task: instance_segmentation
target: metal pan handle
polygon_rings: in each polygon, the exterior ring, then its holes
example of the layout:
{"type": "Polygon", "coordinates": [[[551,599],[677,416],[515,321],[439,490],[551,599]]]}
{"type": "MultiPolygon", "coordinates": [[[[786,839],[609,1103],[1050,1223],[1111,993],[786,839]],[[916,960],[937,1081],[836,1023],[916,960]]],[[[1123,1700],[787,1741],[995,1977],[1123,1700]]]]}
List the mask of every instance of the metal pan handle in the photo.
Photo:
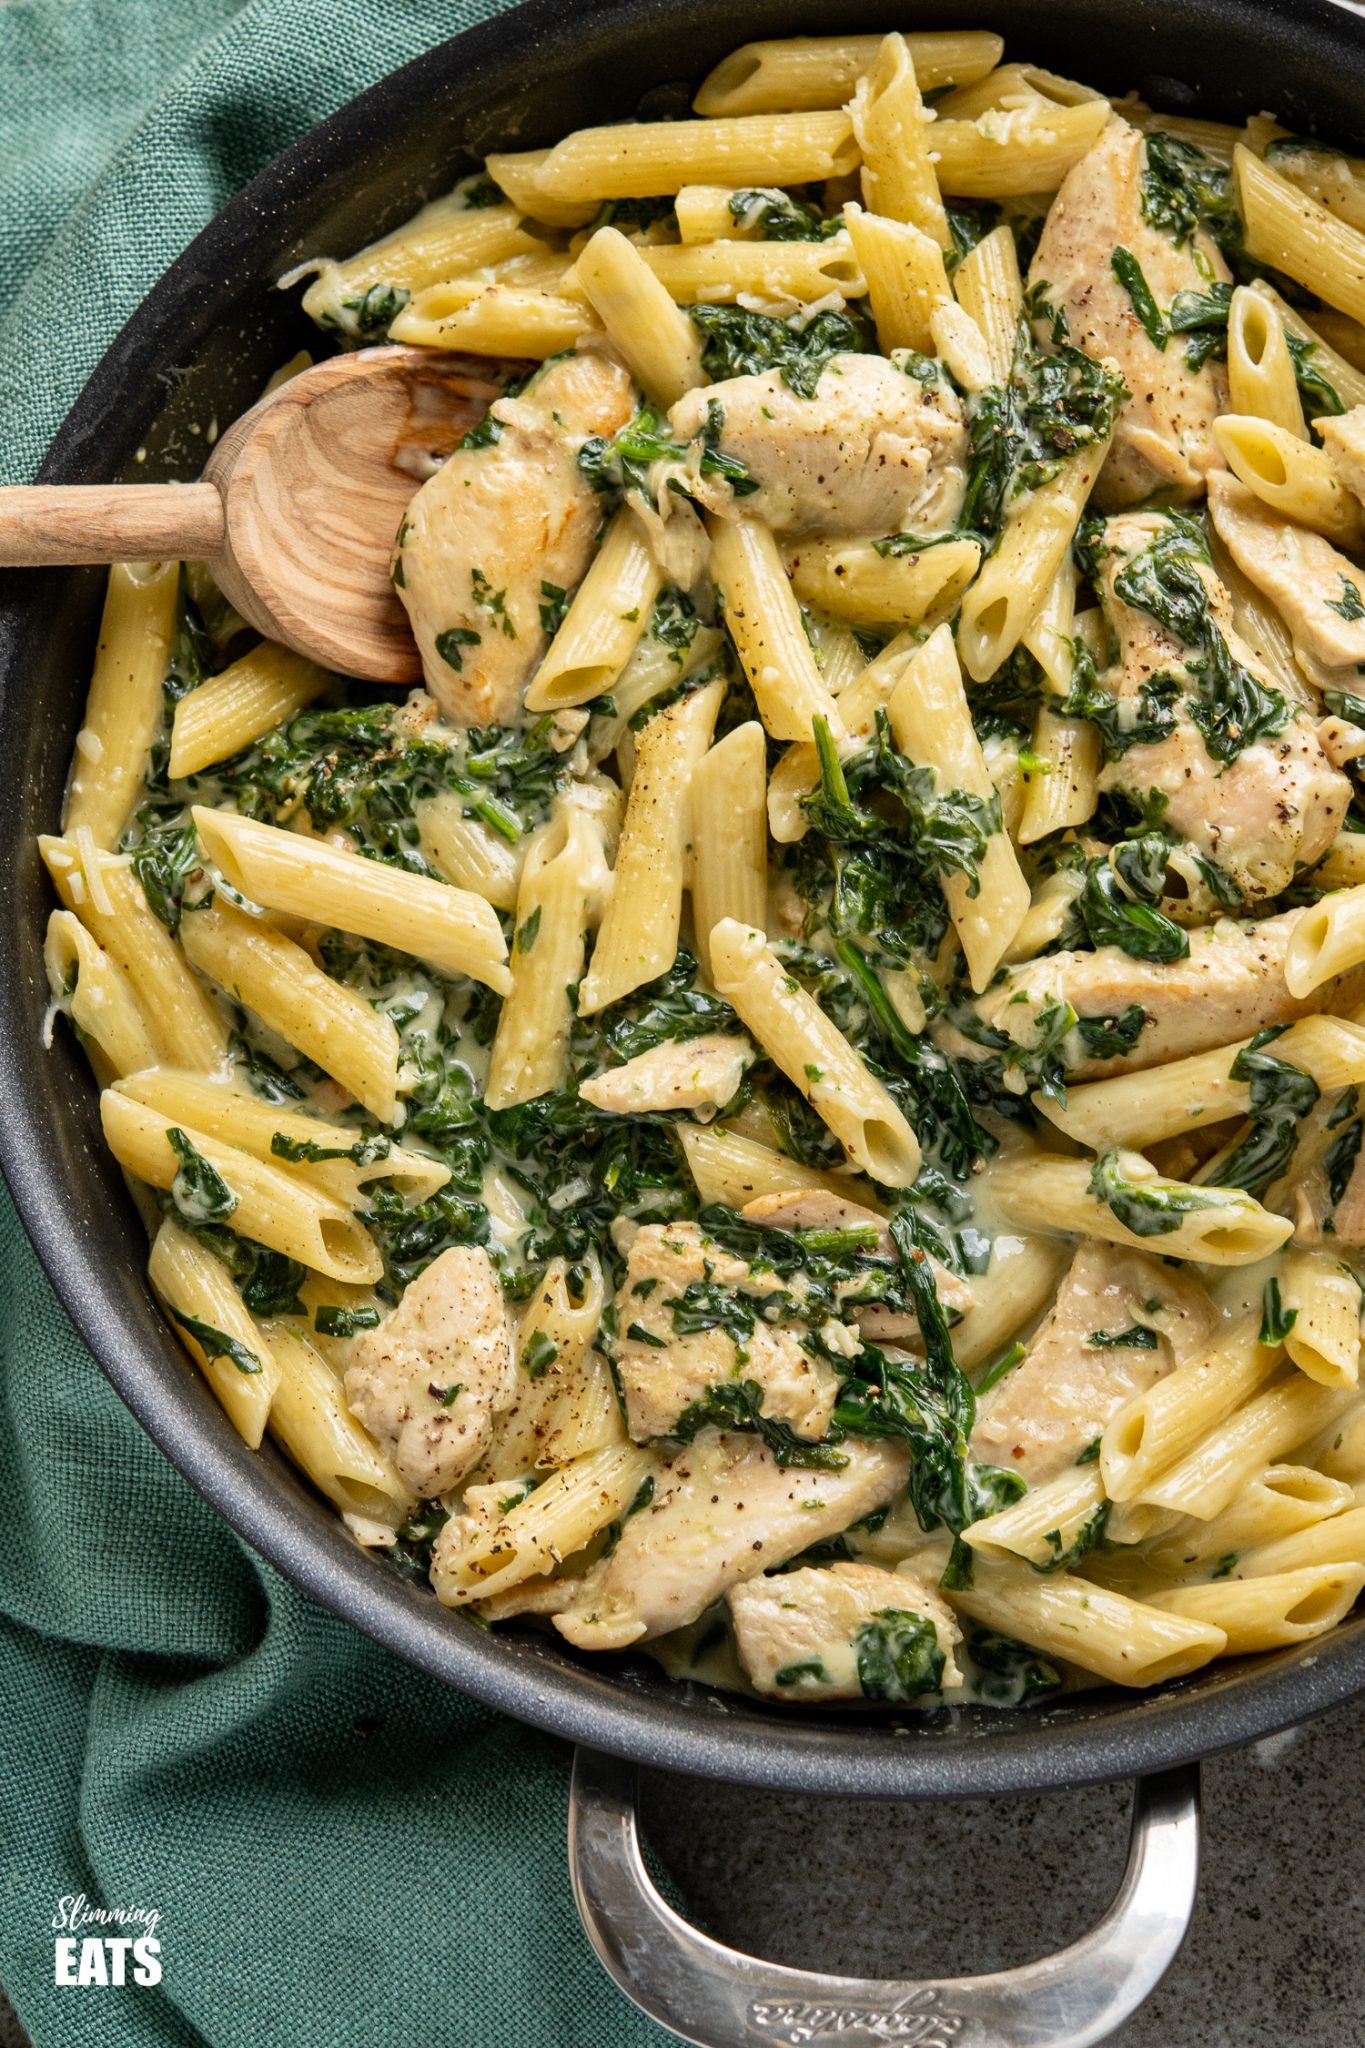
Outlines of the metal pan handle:
{"type": "Polygon", "coordinates": [[[618,1986],[646,2013],[695,2048],[818,2048],[818,2044],[904,2043],[919,2048],[1085,2048],[1108,2037],[1155,1988],[1182,1944],[1193,1908],[1198,1880],[1198,1765],[1136,1780],[1129,1858],[1122,1882],[1106,1916],[1088,1934],[1057,1954],[1013,1970],[967,1977],[906,1981],[861,1980],[780,1967],[730,1949],[693,1928],[659,1894],[644,1865],[637,1822],[637,1769],[632,1765],[580,1747],[575,1756],[569,1815],[569,1860],[576,1904],[595,1952],[618,1986]]]}

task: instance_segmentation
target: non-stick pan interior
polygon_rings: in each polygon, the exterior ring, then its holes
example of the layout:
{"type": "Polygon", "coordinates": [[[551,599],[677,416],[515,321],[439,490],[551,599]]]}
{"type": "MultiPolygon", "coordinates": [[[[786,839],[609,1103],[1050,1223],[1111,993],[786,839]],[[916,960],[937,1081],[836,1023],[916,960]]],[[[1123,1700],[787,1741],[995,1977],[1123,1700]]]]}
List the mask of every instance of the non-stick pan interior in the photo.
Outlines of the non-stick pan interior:
{"type": "MultiPolygon", "coordinates": [[[[173,1461],[261,1552],[318,1598],[415,1663],[512,1713],[573,1738],[684,1771],[863,1797],[993,1794],[1131,1774],[1259,1736],[1365,1688],[1365,1617],[1300,1650],[1221,1666],[1151,1697],[1102,1690],[1033,1714],[975,1711],[884,1720],[778,1712],[668,1682],[645,1659],[581,1660],[557,1639],[523,1630],[489,1635],[352,1547],[339,1521],[274,1450],[245,1450],[156,1311],[144,1284],[145,1239],[118,1172],[99,1140],[95,1087],[67,1032],[44,1050],[42,934],[50,904],[32,840],[54,824],[93,652],[100,572],[56,571],[0,577],[0,1066],[0,1157],[32,1237],[73,1318],[120,1392],[173,1461]]],[[[530,4],[431,52],[315,129],[236,198],[152,292],[96,371],[50,451],[43,480],[70,482],[194,476],[213,431],[248,405],[277,364],[317,338],[273,280],[310,253],[342,254],[403,217],[493,146],[537,146],[575,127],[642,112],[658,117],[686,111],[689,84],[738,41],[765,35],[961,25],[1000,29],[1011,52],[1119,93],[1134,87],[1163,107],[1230,119],[1270,107],[1289,127],[1365,147],[1365,20],[1326,0],[984,0],[980,9],[907,0],[888,10],[834,0],[754,0],[739,14],[721,0],[530,0],[530,4]]]]}

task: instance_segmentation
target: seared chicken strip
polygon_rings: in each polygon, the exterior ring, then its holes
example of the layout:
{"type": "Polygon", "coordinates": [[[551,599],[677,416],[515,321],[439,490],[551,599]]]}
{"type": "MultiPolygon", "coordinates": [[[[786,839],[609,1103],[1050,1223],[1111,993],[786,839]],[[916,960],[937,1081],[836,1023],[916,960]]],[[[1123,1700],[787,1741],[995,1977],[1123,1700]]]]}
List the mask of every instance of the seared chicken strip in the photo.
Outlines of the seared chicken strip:
{"type": "Polygon", "coordinates": [[[563,1583],[564,1604],[553,1622],[569,1642],[586,1649],[615,1650],[687,1625],[728,1590],[846,1528],[902,1490],[909,1475],[909,1453],[899,1447],[850,1441],[841,1448],[849,1463],[838,1471],[783,1469],[760,1440],[749,1434],[707,1432],[665,1466],[650,1504],[626,1520],[618,1546],[579,1580],[563,1583]]]}
{"type": "Polygon", "coordinates": [[[721,1033],[708,1033],[693,1039],[661,1043],[579,1085],[579,1094],[604,1112],[638,1115],[686,1110],[699,1122],[709,1122],[736,1094],[744,1073],[756,1055],[748,1040],[721,1033]]]}
{"type": "MultiPolygon", "coordinates": [[[[1351,785],[1326,756],[1308,714],[1300,711],[1226,762],[1213,758],[1189,712],[1206,652],[1185,642],[1121,592],[1147,589],[1154,576],[1144,573],[1173,529],[1162,513],[1134,513],[1107,520],[1103,533],[1100,593],[1105,614],[1119,647],[1119,669],[1105,680],[1135,717],[1143,694],[1174,677],[1183,689],[1170,733],[1157,741],[1134,744],[1102,771],[1101,788],[1129,793],[1141,807],[1155,794],[1162,800],[1160,822],[1216,867],[1248,909],[1281,894],[1299,871],[1320,859],[1335,838],[1351,801],[1351,785]]],[[[1210,564],[1188,555],[1179,566],[1205,587],[1208,617],[1234,660],[1265,690],[1275,687],[1233,627],[1229,595],[1210,564]]],[[[1183,878],[1198,908],[1213,908],[1195,866],[1183,878]]]]}
{"type": "Polygon", "coordinates": [[[1292,522],[1266,504],[1229,473],[1210,480],[1209,507],[1214,526],[1240,570],[1276,607],[1293,637],[1295,653],[1309,677],[1321,687],[1358,685],[1357,665],[1365,661],[1365,575],[1323,536],[1292,522]]]}
{"type": "Polygon", "coordinates": [[[1072,1467],[1124,1401],[1197,1353],[1211,1339],[1219,1317],[1204,1287],[1189,1274],[1134,1251],[1089,1242],[1079,1246],[1053,1307],[1029,1345],[1026,1356],[980,1401],[970,1446],[976,1459],[1022,1473],[1032,1487],[1072,1467]],[[1130,1338],[1128,1343],[1095,1344],[1095,1337],[1130,1338]]]}
{"type": "MultiPolygon", "coordinates": [[[[1062,951],[1009,970],[972,1006],[982,1022],[1007,1034],[1022,1049],[1038,1042],[1040,1016],[1050,1004],[1069,1003],[1080,1018],[1114,1018],[1136,1003],[1146,1017],[1132,1052],[1111,1058],[1089,1057],[1073,1032],[1062,1045],[1063,1062],[1068,1078],[1091,1079],[1142,1069],[1242,1039],[1265,1027],[1325,1009],[1348,1012],[1365,998],[1365,972],[1355,970],[1298,999],[1289,996],[1282,971],[1289,938],[1303,910],[1295,909],[1255,924],[1225,919],[1189,934],[1189,956],[1170,964],[1139,961],[1113,945],[1089,951],[1062,951]]],[[[981,1046],[945,1025],[934,1033],[958,1057],[989,1057],[981,1046]]]]}
{"type": "Polygon", "coordinates": [[[914,1698],[919,1691],[932,1694],[962,1682],[952,1651],[963,1633],[947,1603],[912,1572],[847,1562],[749,1580],[733,1588],[728,1596],[740,1666],[758,1694],[790,1703],[863,1698],[914,1698]],[[912,1691],[882,1690],[886,1675],[886,1648],[905,1621],[924,1620],[933,1628],[934,1644],[920,1660],[917,1676],[924,1681],[912,1691]]]}
{"type": "Polygon", "coordinates": [[[394,580],[407,610],[422,658],[425,684],[450,721],[480,726],[509,721],[549,640],[541,620],[545,584],[572,593],[591,562],[602,517],[602,501],[578,467],[577,454],[586,438],[617,432],[632,413],[632,389],[628,373],[607,354],[588,352],[552,360],[517,397],[501,397],[490,409],[497,432],[484,446],[457,449],[412,499],[395,548],[394,580]]]}
{"type": "Polygon", "coordinates": [[[967,434],[956,393],[944,379],[923,383],[880,356],[841,353],[826,363],[811,398],[800,396],[777,371],[725,380],[688,393],[671,408],[670,421],[675,439],[696,442],[715,434],[720,452],[740,462],[759,488],[737,497],[721,477],[689,476],[688,492],[721,516],[742,512],[790,534],[884,534],[905,530],[936,532],[953,527],[965,499],[967,434]]]}
{"type": "Polygon", "coordinates": [[[1180,291],[1207,293],[1213,283],[1231,280],[1219,249],[1200,231],[1180,245],[1169,232],[1146,221],[1142,203],[1148,150],[1142,132],[1116,117],[1064,180],[1049,212],[1028,278],[1055,310],[1065,315],[1071,341],[1092,358],[1116,364],[1132,395],[1119,415],[1111,451],[1100,474],[1095,499],[1106,510],[1133,505],[1163,487],[1189,499],[1201,494],[1209,471],[1224,466],[1211,430],[1216,413],[1228,409],[1225,368],[1212,360],[1192,371],[1180,335],[1159,349],[1146,332],[1128,290],[1113,269],[1115,251],[1125,251],[1136,262],[1163,317],[1180,291]]]}
{"type": "Polygon", "coordinates": [[[491,1439],[493,1416],[511,1400],[514,1389],[513,1354],[501,1287],[488,1253],[478,1248],[452,1247],[441,1254],[409,1287],[379,1327],[356,1337],[345,1377],[346,1395],[352,1411],[378,1440],[394,1446],[394,1461],[401,1474],[423,1498],[444,1495],[475,1465],[491,1439]]]}
{"type": "Polygon", "coordinates": [[[762,1412],[789,1425],[797,1434],[815,1440],[827,1434],[841,1377],[824,1361],[810,1356],[800,1341],[810,1326],[799,1318],[798,1293],[770,1270],[756,1269],[712,1242],[694,1224],[646,1225],[636,1233],[629,1250],[626,1274],[616,1298],[617,1337],[614,1360],[624,1395],[629,1433],[640,1441],[668,1435],[691,1404],[704,1401],[712,1389],[748,1379],[762,1387],[762,1412]]]}

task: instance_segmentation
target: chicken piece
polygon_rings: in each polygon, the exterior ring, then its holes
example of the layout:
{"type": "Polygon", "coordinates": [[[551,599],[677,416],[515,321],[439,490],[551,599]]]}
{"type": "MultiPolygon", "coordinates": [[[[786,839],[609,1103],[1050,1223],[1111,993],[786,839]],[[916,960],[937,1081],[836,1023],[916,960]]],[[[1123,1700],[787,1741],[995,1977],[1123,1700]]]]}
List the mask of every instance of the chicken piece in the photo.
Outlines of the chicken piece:
{"type": "Polygon", "coordinates": [[[638,1442],[669,1435],[686,1409],[717,1387],[744,1380],[755,1381],[763,1390],[762,1413],[787,1424],[799,1435],[815,1441],[827,1435],[841,1379],[825,1361],[812,1357],[799,1342],[809,1325],[799,1319],[801,1290],[721,1249],[693,1224],[647,1225],[637,1231],[629,1249],[626,1274],[616,1297],[617,1338],[613,1358],[624,1394],[629,1432],[638,1442]],[[705,1327],[679,1330],[678,1321],[705,1327]]]}
{"type": "Polygon", "coordinates": [[[426,686],[450,721],[479,727],[514,719],[521,695],[548,643],[541,617],[545,583],[570,593],[581,580],[591,561],[602,516],[602,501],[578,467],[577,454],[587,437],[614,433],[632,414],[632,389],[628,373],[605,353],[587,352],[553,360],[518,396],[499,399],[490,409],[498,435],[483,447],[457,449],[411,500],[395,548],[394,577],[421,653],[426,686]]]}
{"type": "Polygon", "coordinates": [[[718,431],[720,452],[742,463],[759,488],[737,498],[722,477],[689,477],[688,492],[721,516],[742,512],[790,534],[886,534],[903,530],[937,532],[954,526],[965,498],[967,434],[957,396],[945,379],[924,383],[878,355],[840,354],[825,364],[812,398],[802,397],[775,371],[725,380],[685,394],[672,408],[670,422],[675,438],[695,442],[718,431]]]}
{"type": "Polygon", "coordinates": [[[350,1409],[379,1441],[393,1445],[396,1468],[421,1497],[445,1496],[479,1460],[491,1439],[493,1416],[510,1402],[514,1391],[513,1352],[502,1292],[490,1257],[481,1248],[453,1247],[442,1253],[409,1287],[381,1325],[356,1337],[344,1381],[350,1409]]]}
{"type": "MultiPolygon", "coordinates": [[[[1248,909],[1282,894],[1299,870],[1319,860],[1334,840],[1351,802],[1351,785],[1327,757],[1307,712],[1298,712],[1279,731],[1247,746],[1230,762],[1215,761],[1187,710],[1198,695],[1198,678],[1190,666],[1203,660],[1202,649],[1185,644],[1148,612],[1124,601],[1118,587],[1128,575],[1139,574],[1147,551],[1171,532],[1170,522],[1160,513],[1124,514],[1105,523],[1100,595],[1107,620],[1119,644],[1120,666],[1113,684],[1119,703],[1133,705],[1155,677],[1177,678],[1186,694],[1176,708],[1174,730],[1156,742],[1134,744],[1102,771],[1101,788],[1129,793],[1142,806],[1154,791],[1164,802],[1160,821],[1220,871],[1248,909]]],[[[1208,617],[1234,658],[1267,691],[1276,687],[1234,629],[1229,595],[1210,564],[1189,556],[1184,563],[1208,592],[1208,617]]],[[[1216,904],[1193,862],[1180,878],[1195,911],[1207,914],[1216,904]]]]}
{"type": "Polygon", "coordinates": [[[1350,678],[1341,686],[1351,688],[1357,664],[1365,663],[1365,575],[1324,537],[1285,518],[1229,474],[1210,480],[1209,507],[1214,526],[1240,571],[1278,610],[1293,638],[1296,655],[1311,678],[1323,687],[1323,671],[1348,669],[1350,678]]]}
{"type": "MultiPolygon", "coordinates": [[[[898,1255],[885,1217],[827,1189],[817,1187],[761,1196],[744,1205],[740,1212],[746,1221],[787,1232],[861,1230],[876,1233],[867,1250],[882,1258],[893,1259],[898,1255]]],[[[921,1349],[918,1319],[912,1312],[889,1308],[878,1303],[853,1304],[851,1312],[863,1340],[879,1343],[897,1342],[921,1349]]],[[[928,1259],[940,1303],[954,1323],[972,1306],[973,1294],[968,1284],[931,1255],[928,1259]]]]}
{"type": "Polygon", "coordinates": [[[697,1122],[708,1123],[734,1098],[746,1070],[755,1057],[752,1045],[745,1039],[717,1032],[686,1040],[666,1042],[650,1048],[621,1065],[579,1084],[580,1096],[603,1112],[634,1115],[689,1110],[697,1122]]]}
{"type": "MultiPolygon", "coordinates": [[[[1296,712],[1281,733],[1256,742],[1222,768],[1211,762],[1198,729],[1182,719],[1170,737],[1154,746],[1138,745],[1103,773],[1101,788],[1165,795],[1169,801],[1160,821],[1210,862],[1236,891],[1242,907],[1251,910],[1280,896],[1301,870],[1313,866],[1331,848],[1351,803],[1351,785],[1329,757],[1307,712],[1296,712]]],[[[1181,877],[1189,892],[1189,914],[1212,914],[1217,903],[1196,870],[1181,877]]],[[[1177,850],[1170,866],[1178,874],[1182,864],[1177,850]]]]}
{"type": "Polygon", "coordinates": [[[1132,395],[1119,415],[1111,450],[1100,474],[1095,495],[1101,508],[1114,510],[1140,502],[1162,487],[1188,499],[1202,494],[1208,473],[1224,465],[1213,435],[1213,420],[1229,403],[1226,369],[1211,359],[1199,370],[1190,369],[1180,336],[1161,349],[1147,336],[1127,288],[1112,269],[1115,250],[1126,250],[1138,265],[1163,316],[1181,290],[1205,294],[1213,283],[1231,280],[1220,251],[1202,231],[1180,246],[1170,233],[1147,222],[1142,211],[1142,184],[1148,161],[1142,132],[1116,117],[1066,176],[1049,211],[1029,275],[1030,288],[1040,287],[1051,307],[1066,316],[1071,341],[1093,359],[1115,363],[1132,395]]]}
{"type": "Polygon", "coordinates": [[[1192,1275],[1134,1251],[1090,1243],[1079,1246],[1051,1311],[1031,1341],[1026,1356],[980,1401],[970,1446],[975,1459],[1021,1472],[1030,1486],[1040,1485],[1073,1465],[1123,1402],[1199,1352],[1210,1340],[1220,1319],[1206,1291],[1192,1275]],[[1149,1331],[1130,1344],[1095,1345],[1094,1335],[1120,1336],[1149,1331]]]}
{"type": "Polygon", "coordinates": [[[1356,405],[1340,415],[1319,417],[1313,423],[1341,481],[1357,500],[1365,505],[1365,405],[1356,405]]]}
{"type": "Polygon", "coordinates": [[[769,1450],[752,1434],[706,1432],[663,1468],[650,1504],[626,1520],[618,1546],[579,1580],[563,1582],[564,1603],[553,1624],[568,1641],[587,1650],[612,1650],[686,1626],[733,1586],[842,1531],[901,1492],[909,1477],[909,1452],[897,1446],[850,1441],[841,1448],[849,1463],[837,1471],[783,1469],[769,1450]]]}
{"type": "MultiPolygon", "coordinates": [[[[1297,1000],[1288,994],[1282,971],[1289,938],[1302,911],[1294,909],[1255,924],[1226,919],[1190,933],[1188,957],[1169,964],[1140,962],[1113,945],[1089,951],[1062,951],[1008,970],[973,1006],[977,1018],[1027,1050],[1038,1043],[1040,1017],[1050,1004],[1069,1003],[1079,1018],[1114,1019],[1135,1003],[1146,1013],[1133,1051],[1106,1059],[1088,1056],[1074,1031],[1062,1044],[1062,1060],[1068,1078],[1082,1080],[1142,1069],[1240,1040],[1265,1027],[1325,1009],[1345,1012],[1365,1000],[1365,973],[1357,968],[1297,1000]]],[[[941,1023],[934,1028],[940,1043],[957,1057],[989,1058],[986,1048],[941,1023]]]]}
{"type": "Polygon", "coordinates": [[[949,1606],[916,1575],[851,1562],[749,1580],[731,1589],[728,1598],[740,1665],[756,1693],[788,1703],[868,1698],[905,1703],[962,1683],[953,1652],[962,1632],[949,1606]],[[906,1642],[911,1655],[898,1675],[886,1653],[895,1643],[895,1622],[908,1617],[931,1624],[934,1644],[906,1642]]]}

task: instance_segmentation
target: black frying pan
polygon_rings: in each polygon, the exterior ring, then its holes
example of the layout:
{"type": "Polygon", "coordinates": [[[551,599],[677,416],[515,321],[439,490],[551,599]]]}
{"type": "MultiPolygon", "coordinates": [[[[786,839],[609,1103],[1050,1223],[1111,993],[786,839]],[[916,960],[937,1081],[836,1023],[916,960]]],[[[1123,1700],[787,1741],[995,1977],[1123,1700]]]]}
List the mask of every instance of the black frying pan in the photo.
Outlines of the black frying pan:
{"type": "MultiPolygon", "coordinates": [[[[0,575],[0,946],[8,966],[0,990],[0,1157],[24,1221],[63,1302],[115,1387],[176,1467],[264,1556],[323,1603],[414,1663],[495,1706],[600,1752],[706,1776],[858,1798],[992,1796],[1165,1771],[1314,1714],[1365,1688],[1365,1616],[1300,1649],[1219,1665],[1151,1696],[1101,1690],[1032,1714],[967,1710],[895,1721],[791,1714],[670,1684],[643,1658],[581,1659],[557,1638],[516,1630],[488,1634],[356,1550],[333,1513],[271,1446],[255,1455],[242,1446],[155,1307],[144,1283],[145,1236],[99,1133],[94,1086],[68,1033],[44,1051],[39,1030],[47,995],[40,948],[50,899],[32,842],[55,822],[92,656],[102,581],[97,571],[70,570],[0,575]]],[[[217,217],[150,294],[103,358],[55,440],[38,481],[81,483],[183,476],[189,426],[243,411],[274,366],[314,336],[274,278],[318,249],[340,254],[396,223],[492,147],[532,147],[580,126],[642,112],[655,117],[686,111],[690,86],[737,41],[765,35],[959,24],[1001,30],[1012,53],[1120,93],[1134,86],[1164,108],[1235,119],[1269,106],[1291,127],[1365,149],[1365,20],[1331,0],[964,0],[748,0],[527,0],[527,4],[432,51],[355,100],[280,156],[217,217]]],[[[631,1985],[659,2016],[703,2041],[825,2039],[795,2010],[807,1993],[867,2039],[847,1989],[787,1987],[786,2001],[682,2018],[698,1972],[718,1961],[680,1945],[675,1990],[631,1985]]],[[[610,1885],[617,1934],[632,1917],[620,1880],[631,1826],[618,1786],[599,1781],[597,1825],[579,1834],[581,1903],[592,1922],[610,1885]]],[[[878,2038],[1092,2041],[1114,2024],[1121,2007],[1039,2033],[983,2035],[962,1987],[942,2027],[902,2002],[905,2024],[878,2038]]],[[[1145,1845],[1186,1836],[1179,1786],[1153,1789],[1145,1845]]],[[[661,1922],[637,1929],[637,1955],[660,1959],[679,1936],[661,1922]]],[[[600,1930],[599,1945],[621,1979],[634,1967],[600,1930]]],[[[1081,1973],[1117,1985],[1114,1967],[1092,1955],[1081,1973]]],[[[1124,1989],[1125,2010],[1155,1981],[1124,1989]]]]}

